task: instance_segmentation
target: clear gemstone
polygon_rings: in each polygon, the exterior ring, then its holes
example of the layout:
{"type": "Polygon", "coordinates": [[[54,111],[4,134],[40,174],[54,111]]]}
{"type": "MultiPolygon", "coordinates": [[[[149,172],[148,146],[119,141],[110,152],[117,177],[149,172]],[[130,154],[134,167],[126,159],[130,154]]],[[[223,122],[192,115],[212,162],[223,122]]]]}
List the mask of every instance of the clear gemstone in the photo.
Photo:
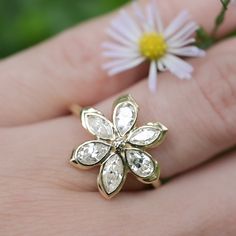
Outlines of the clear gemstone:
{"type": "Polygon", "coordinates": [[[105,139],[112,139],[113,135],[113,128],[111,122],[108,121],[105,117],[95,114],[89,114],[87,115],[86,115],[88,130],[93,134],[100,138],[105,139]]]}
{"type": "Polygon", "coordinates": [[[114,123],[116,127],[116,128],[120,134],[120,135],[124,135],[126,133],[131,129],[134,124],[136,120],[137,112],[137,108],[131,103],[125,102],[120,104],[116,107],[116,108],[114,116],[114,123]]]}
{"type": "Polygon", "coordinates": [[[116,190],[120,185],[123,179],[124,175],[124,167],[123,162],[121,158],[118,154],[113,154],[113,155],[109,157],[107,161],[105,163],[102,172],[102,178],[103,186],[105,190],[108,194],[110,194],[116,190]]]}
{"type": "Polygon", "coordinates": [[[140,177],[147,177],[151,175],[154,171],[154,163],[148,154],[139,150],[133,149],[128,149],[130,150],[126,150],[126,156],[128,164],[132,172],[133,172],[140,177]]]}
{"type": "Polygon", "coordinates": [[[88,142],[82,145],[76,150],[75,159],[78,162],[84,165],[94,165],[101,161],[107,154],[110,150],[110,146],[109,145],[99,141],[96,141],[92,142],[88,142]]]}
{"type": "Polygon", "coordinates": [[[129,138],[129,142],[132,144],[137,145],[141,145],[141,146],[145,145],[149,145],[153,143],[153,142],[157,140],[160,134],[160,131],[153,127],[148,126],[144,126],[137,129],[133,132],[129,138]]]}

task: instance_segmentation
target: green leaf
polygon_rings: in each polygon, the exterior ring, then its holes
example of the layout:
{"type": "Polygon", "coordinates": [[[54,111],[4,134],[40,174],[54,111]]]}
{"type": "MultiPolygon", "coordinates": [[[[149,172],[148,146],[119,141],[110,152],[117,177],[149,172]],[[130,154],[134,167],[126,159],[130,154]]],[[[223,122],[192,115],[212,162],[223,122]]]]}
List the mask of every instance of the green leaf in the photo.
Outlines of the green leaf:
{"type": "Polygon", "coordinates": [[[199,28],[196,32],[196,44],[199,48],[206,49],[210,48],[214,43],[215,42],[213,38],[204,30],[204,28],[200,27],[202,28],[199,28]]]}

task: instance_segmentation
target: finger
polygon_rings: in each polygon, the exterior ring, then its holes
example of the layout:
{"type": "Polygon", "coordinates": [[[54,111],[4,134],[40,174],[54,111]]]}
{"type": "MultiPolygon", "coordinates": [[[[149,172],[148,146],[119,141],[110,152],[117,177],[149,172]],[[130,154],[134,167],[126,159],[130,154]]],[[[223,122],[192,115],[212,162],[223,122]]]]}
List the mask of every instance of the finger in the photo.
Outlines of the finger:
{"type": "MultiPolygon", "coordinates": [[[[169,128],[167,138],[163,144],[151,152],[153,157],[157,159],[161,167],[161,174],[163,178],[167,178],[184,171],[210,159],[217,154],[235,144],[236,137],[235,116],[236,103],[234,95],[236,87],[235,74],[235,52],[234,48],[235,40],[223,43],[210,52],[202,66],[198,60],[194,60],[195,67],[198,63],[198,70],[194,79],[187,82],[179,81],[166,74],[160,75],[159,89],[157,94],[150,94],[147,89],[146,81],[141,82],[131,88],[128,92],[132,94],[140,106],[139,118],[138,120],[140,125],[148,122],[160,121],[169,128]],[[222,55],[218,58],[216,55],[222,55]]],[[[83,129],[78,119],[74,117],[69,116],[63,118],[24,127],[13,128],[9,130],[1,131],[3,154],[8,156],[8,166],[4,169],[9,171],[13,170],[12,166],[14,166],[18,163],[16,167],[21,169],[23,173],[29,169],[36,173],[40,173],[36,178],[41,178],[45,181],[51,176],[52,181],[63,180],[67,183],[71,183],[78,190],[85,190],[97,191],[96,179],[99,170],[89,171],[81,171],[69,166],[68,162],[73,148],[87,140],[91,140],[91,136],[83,129]],[[56,176],[59,171],[61,176],[56,176]],[[21,161],[23,155],[24,162],[21,161]]],[[[115,98],[111,98],[96,107],[110,117],[111,104],[115,98]]],[[[133,181],[128,185],[128,189],[144,187],[140,185],[132,186],[138,181],[133,181]]]]}
{"type": "Polygon", "coordinates": [[[14,194],[9,194],[9,186],[3,191],[1,191],[2,207],[1,213],[3,217],[0,223],[0,230],[3,235],[59,235],[94,235],[99,236],[112,234],[113,235],[127,235],[131,236],[148,235],[163,235],[174,236],[178,235],[185,236],[200,236],[205,235],[210,236],[221,235],[234,236],[236,232],[234,221],[236,217],[236,201],[235,181],[236,175],[235,169],[236,163],[236,152],[204,167],[178,178],[160,188],[153,191],[122,193],[116,198],[109,201],[103,199],[96,193],[77,192],[73,190],[61,187],[60,189],[47,183],[43,183],[40,189],[33,179],[17,179],[18,185],[10,182],[15,190],[14,194]],[[125,223],[125,229],[120,226],[125,223]],[[25,186],[23,192],[21,186],[25,186]]]}
{"type": "MultiPolygon", "coordinates": [[[[141,68],[130,71],[124,74],[107,80],[107,75],[101,68],[101,53],[100,44],[106,39],[105,30],[109,23],[112,16],[106,16],[70,30],[51,40],[25,52],[1,62],[0,65],[1,83],[0,90],[1,97],[0,102],[1,117],[0,118],[0,125],[5,126],[22,124],[52,118],[66,113],[68,105],[76,101],[82,106],[90,105],[99,101],[113,94],[130,85],[135,81],[144,76],[145,70],[141,68]]],[[[166,1],[160,1],[160,7],[165,23],[169,22],[182,8],[188,8],[194,19],[204,26],[207,30],[211,30],[212,26],[211,22],[202,17],[202,13],[203,9],[212,9],[208,13],[207,19],[213,19],[216,13],[221,7],[220,3],[214,0],[204,1],[204,0],[192,2],[185,0],[170,0],[166,1]]],[[[229,14],[224,26],[224,30],[223,34],[230,31],[234,26],[235,18],[235,14],[229,14]]]]}

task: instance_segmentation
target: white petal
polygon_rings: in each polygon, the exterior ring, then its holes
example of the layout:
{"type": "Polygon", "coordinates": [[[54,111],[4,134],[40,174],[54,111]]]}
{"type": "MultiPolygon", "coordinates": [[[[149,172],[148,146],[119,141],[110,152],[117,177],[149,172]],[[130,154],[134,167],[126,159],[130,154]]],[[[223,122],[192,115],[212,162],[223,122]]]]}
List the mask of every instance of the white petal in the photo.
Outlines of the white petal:
{"type": "Polygon", "coordinates": [[[120,13],[123,18],[125,23],[129,25],[129,27],[132,33],[133,34],[138,38],[140,37],[142,32],[141,31],[140,27],[139,26],[132,18],[125,10],[121,10],[121,13],[120,13]]]}
{"type": "Polygon", "coordinates": [[[150,14],[152,14],[153,22],[153,26],[156,26],[156,30],[154,31],[157,31],[159,33],[163,33],[163,25],[157,2],[158,1],[152,0],[150,3],[150,14]]]}
{"type": "Polygon", "coordinates": [[[133,1],[132,4],[132,6],[134,13],[142,23],[144,21],[146,20],[141,7],[140,6],[136,1],[133,1]]]}
{"type": "Polygon", "coordinates": [[[182,59],[176,56],[169,54],[166,56],[167,60],[168,61],[169,61],[175,65],[177,66],[175,67],[179,67],[183,69],[187,72],[191,72],[189,73],[193,72],[193,67],[188,63],[182,59]]]}
{"type": "Polygon", "coordinates": [[[129,53],[115,50],[116,51],[104,51],[102,54],[104,57],[118,59],[125,59],[123,60],[130,59],[128,60],[133,59],[134,59],[138,57],[139,57],[139,53],[138,52],[134,52],[130,53],[132,52],[129,53]]]}
{"type": "Polygon", "coordinates": [[[114,69],[115,68],[125,65],[131,61],[133,59],[127,58],[119,58],[121,59],[116,59],[106,63],[102,65],[102,68],[106,70],[114,69]]]}
{"type": "Polygon", "coordinates": [[[71,161],[75,166],[77,165],[80,167],[88,167],[93,166],[101,162],[107,155],[110,151],[111,150],[111,146],[108,144],[104,142],[96,140],[92,141],[90,141],[86,142],[81,145],[74,151],[71,161]]]}
{"type": "Polygon", "coordinates": [[[178,40],[184,41],[185,40],[193,34],[199,27],[196,23],[197,22],[189,22],[189,23],[184,26],[184,27],[171,37],[167,40],[167,43],[171,45],[171,43],[172,43],[178,40]]]}
{"type": "Polygon", "coordinates": [[[168,69],[168,70],[179,78],[182,79],[191,79],[191,74],[193,71],[193,67],[188,63],[187,63],[183,60],[173,55],[168,54],[170,55],[166,55],[164,59],[163,57],[163,61],[165,65],[168,69]]]}
{"type": "Polygon", "coordinates": [[[188,11],[184,10],[171,22],[171,23],[166,29],[164,32],[164,36],[167,38],[168,38],[172,35],[178,30],[186,23],[189,18],[189,14],[188,11]]]}
{"type": "Polygon", "coordinates": [[[113,154],[107,158],[106,162],[102,165],[98,179],[98,186],[101,193],[107,197],[111,197],[118,193],[120,190],[124,182],[125,178],[125,169],[123,161],[121,157],[117,154],[113,154]]]}
{"type": "Polygon", "coordinates": [[[146,16],[143,15],[140,9],[136,10],[136,16],[137,14],[139,18],[143,25],[144,30],[147,32],[153,32],[162,33],[163,31],[163,26],[158,7],[155,1],[153,0],[148,4],[146,6],[146,16]]]}
{"type": "Polygon", "coordinates": [[[116,41],[124,45],[129,47],[133,47],[133,42],[126,38],[121,35],[112,29],[110,28],[108,29],[106,30],[108,31],[106,31],[108,35],[116,41]]]}
{"type": "Polygon", "coordinates": [[[175,48],[170,49],[169,47],[168,52],[169,52],[176,55],[180,56],[197,57],[201,57],[205,56],[205,51],[198,48],[199,47],[193,46],[187,46],[189,47],[175,48]]]}
{"type": "Polygon", "coordinates": [[[139,4],[137,4],[134,0],[132,5],[133,7],[134,13],[137,17],[139,21],[140,23],[141,21],[141,30],[145,32],[148,32],[154,30],[152,29],[151,29],[150,25],[147,18],[148,18],[144,13],[142,9],[139,4]]]}
{"type": "Polygon", "coordinates": [[[158,75],[157,70],[157,66],[155,61],[152,61],[150,65],[149,73],[148,77],[148,81],[149,89],[152,91],[150,92],[155,92],[157,88],[157,79],[158,75]]]}
{"type": "Polygon", "coordinates": [[[122,62],[120,65],[114,66],[114,68],[112,68],[107,72],[111,75],[114,75],[122,72],[133,68],[139,65],[145,61],[145,58],[139,57],[135,59],[133,59],[128,61],[128,60],[122,62]]]}
{"type": "Polygon", "coordinates": [[[126,38],[130,40],[131,41],[136,43],[138,41],[138,37],[133,33],[132,32],[130,28],[123,20],[121,16],[119,17],[118,17],[111,22],[112,28],[114,29],[126,38]]]}
{"type": "Polygon", "coordinates": [[[147,24],[149,28],[148,29],[149,31],[153,31],[154,29],[155,23],[155,19],[154,19],[152,6],[151,4],[147,4],[146,7],[146,8],[147,24]]]}
{"type": "Polygon", "coordinates": [[[133,45],[134,46],[130,47],[124,45],[120,45],[116,43],[108,42],[103,42],[105,43],[101,43],[103,44],[101,45],[103,49],[105,49],[115,51],[115,50],[129,53],[132,52],[137,49],[137,45],[133,44],[133,45]]]}
{"type": "Polygon", "coordinates": [[[113,116],[113,120],[114,126],[116,130],[119,134],[120,136],[124,136],[126,134],[132,129],[135,124],[137,117],[138,109],[137,105],[134,100],[132,100],[129,96],[128,99],[124,100],[118,101],[114,109],[113,116]]]}
{"type": "Polygon", "coordinates": [[[178,48],[186,46],[190,44],[192,44],[196,42],[196,39],[194,38],[189,38],[185,40],[183,40],[179,39],[181,40],[172,41],[171,44],[168,45],[168,48],[178,48]]]}

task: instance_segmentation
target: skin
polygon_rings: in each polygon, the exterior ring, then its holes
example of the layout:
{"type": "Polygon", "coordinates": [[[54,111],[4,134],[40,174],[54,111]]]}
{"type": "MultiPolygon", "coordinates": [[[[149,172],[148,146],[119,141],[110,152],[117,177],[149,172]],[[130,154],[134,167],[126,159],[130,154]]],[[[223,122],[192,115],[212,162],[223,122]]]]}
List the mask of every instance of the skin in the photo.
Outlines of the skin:
{"type": "MultiPolygon", "coordinates": [[[[147,81],[144,77],[145,68],[132,70],[110,79],[100,67],[102,58],[99,45],[106,39],[104,31],[113,15],[109,15],[74,28],[40,45],[0,62],[0,155],[0,235],[8,236],[31,235],[37,236],[92,235],[111,235],[208,236],[236,236],[236,183],[236,149],[236,40],[232,39],[223,41],[210,49],[205,58],[190,60],[196,69],[191,81],[181,81],[166,73],[160,74],[157,94],[151,94],[148,90],[147,81]],[[157,120],[168,126],[169,132],[166,140],[161,146],[151,152],[161,165],[162,178],[171,179],[157,190],[149,190],[130,176],[123,191],[111,201],[104,200],[97,192],[96,179],[99,170],[82,171],[70,166],[68,162],[72,148],[92,138],[82,127],[78,119],[68,114],[68,107],[75,102],[83,106],[93,106],[104,112],[106,116],[110,117],[112,101],[120,94],[131,93],[140,107],[139,124],[157,120]]],[[[212,20],[220,8],[220,2],[213,0],[190,1],[186,0],[166,0],[159,3],[165,22],[169,22],[179,11],[187,6],[194,19],[210,31],[212,27],[212,20]],[[202,9],[211,9],[206,17],[202,17],[202,9]]],[[[218,37],[222,37],[236,27],[236,18],[235,11],[231,9],[218,37]]]]}

